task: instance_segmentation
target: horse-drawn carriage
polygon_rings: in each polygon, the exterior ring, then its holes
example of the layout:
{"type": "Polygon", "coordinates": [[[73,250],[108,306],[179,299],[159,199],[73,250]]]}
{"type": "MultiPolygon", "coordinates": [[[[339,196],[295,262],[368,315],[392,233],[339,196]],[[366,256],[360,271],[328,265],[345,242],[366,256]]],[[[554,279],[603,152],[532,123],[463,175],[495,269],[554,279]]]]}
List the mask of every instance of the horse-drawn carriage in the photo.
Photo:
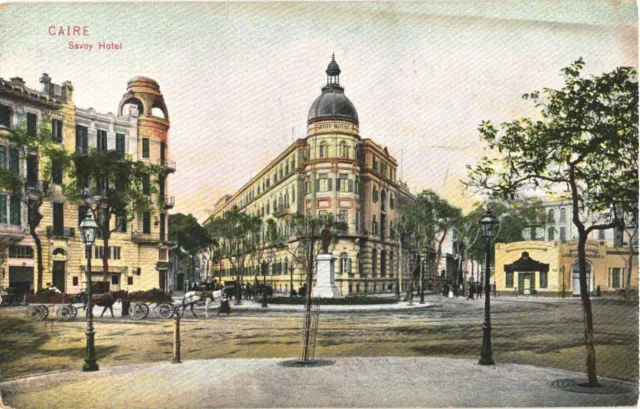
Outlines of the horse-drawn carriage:
{"type": "Polygon", "coordinates": [[[173,299],[171,294],[158,291],[149,291],[147,292],[136,292],[126,294],[123,300],[131,303],[129,310],[129,315],[132,319],[137,320],[143,319],[147,317],[152,309],[153,308],[161,318],[171,318],[174,313],[173,299]]]}
{"type": "Polygon", "coordinates": [[[75,319],[77,315],[77,309],[73,304],[81,301],[75,296],[63,293],[51,292],[45,292],[47,293],[26,294],[26,301],[29,305],[27,313],[30,318],[39,321],[43,321],[47,319],[50,313],[54,314],[56,318],[62,321],[69,321],[75,319]]]}

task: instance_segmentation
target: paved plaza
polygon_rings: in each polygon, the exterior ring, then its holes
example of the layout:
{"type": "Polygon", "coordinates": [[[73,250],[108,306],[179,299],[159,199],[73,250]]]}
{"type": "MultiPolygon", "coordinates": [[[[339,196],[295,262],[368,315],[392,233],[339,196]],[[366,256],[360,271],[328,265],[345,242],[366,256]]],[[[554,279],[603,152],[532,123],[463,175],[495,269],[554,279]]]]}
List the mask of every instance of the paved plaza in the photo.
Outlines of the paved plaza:
{"type": "Polygon", "coordinates": [[[99,409],[116,408],[157,409],[239,407],[254,408],[263,407],[465,407],[634,406],[638,397],[637,385],[629,382],[614,382],[627,393],[597,394],[570,392],[551,387],[550,383],[563,379],[584,378],[582,374],[533,366],[501,363],[494,366],[480,366],[475,359],[381,357],[377,358],[329,358],[330,365],[314,367],[284,367],[281,359],[224,359],[187,361],[181,364],[166,363],[108,368],[96,373],[68,372],[28,378],[0,384],[7,404],[18,409],[41,408],[55,409],[88,408],[99,409]]]}

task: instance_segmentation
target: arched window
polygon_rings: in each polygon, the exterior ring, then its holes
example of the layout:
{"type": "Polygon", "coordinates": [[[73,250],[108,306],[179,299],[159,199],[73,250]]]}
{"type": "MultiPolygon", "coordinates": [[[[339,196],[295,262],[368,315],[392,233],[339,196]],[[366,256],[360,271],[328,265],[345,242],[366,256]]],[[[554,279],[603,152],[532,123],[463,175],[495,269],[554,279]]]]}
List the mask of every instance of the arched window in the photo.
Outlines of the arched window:
{"type": "Polygon", "coordinates": [[[373,249],[372,252],[372,276],[375,277],[376,277],[377,271],[377,249],[373,249]]]}
{"type": "Polygon", "coordinates": [[[319,148],[319,157],[322,158],[327,157],[328,153],[328,150],[327,145],[325,142],[321,142],[319,148]]]}

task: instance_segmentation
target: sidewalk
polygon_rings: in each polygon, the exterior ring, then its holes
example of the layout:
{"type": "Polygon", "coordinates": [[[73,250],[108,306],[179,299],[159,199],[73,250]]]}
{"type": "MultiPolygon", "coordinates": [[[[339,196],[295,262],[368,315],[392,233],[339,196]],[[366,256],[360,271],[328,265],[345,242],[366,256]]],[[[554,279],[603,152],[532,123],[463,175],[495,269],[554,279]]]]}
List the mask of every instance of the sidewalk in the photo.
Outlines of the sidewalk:
{"type": "MultiPolygon", "coordinates": [[[[435,304],[426,302],[420,305],[416,299],[412,306],[407,302],[401,302],[393,304],[354,305],[320,305],[320,312],[346,312],[379,311],[393,311],[417,309],[430,307],[435,304]]],[[[268,312],[272,311],[281,312],[305,312],[305,305],[272,304],[268,303],[268,307],[262,307],[261,301],[256,301],[243,299],[241,305],[236,305],[234,300],[230,302],[232,311],[256,311],[268,312]]],[[[221,303],[217,300],[209,306],[209,314],[212,310],[217,313],[217,309],[221,303]]],[[[205,310],[203,306],[196,306],[196,310],[200,312],[205,310]]],[[[175,304],[179,304],[181,300],[176,299],[175,304]]]]}
{"type": "Polygon", "coordinates": [[[583,374],[534,366],[499,363],[493,366],[479,366],[476,359],[382,357],[378,358],[330,358],[331,365],[311,367],[285,367],[281,365],[284,359],[224,359],[187,361],[176,365],[168,363],[102,368],[99,372],[85,373],[78,371],[39,376],[0,383],[0,388],[6,404],[16,409],[43,408],[53,409],[87,408],[98,409],[109,408],[158,409],[238,407],[458,407],[635,406],[638,396],[637,385],[626,382],[615,382],[628,391],[620,394],[596,394],[569,392],[551,387],[550,382],[571,378],[585,379],[583,374]]]}

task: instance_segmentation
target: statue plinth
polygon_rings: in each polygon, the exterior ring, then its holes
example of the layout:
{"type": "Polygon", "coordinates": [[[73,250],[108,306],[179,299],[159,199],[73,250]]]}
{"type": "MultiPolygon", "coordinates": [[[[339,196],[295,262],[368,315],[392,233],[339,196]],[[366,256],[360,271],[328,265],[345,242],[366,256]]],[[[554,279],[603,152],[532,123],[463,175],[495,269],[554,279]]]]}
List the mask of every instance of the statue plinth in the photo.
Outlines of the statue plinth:
{"type": "Polygon", "coordinates": [[[342,295],[335,282],[334,262],[337,258],[331,254],[321,254],[323,253],[317,255],[316,264],[316,283],[312,292],[312,297],[327,298],[342,298],[342,295]]]}

